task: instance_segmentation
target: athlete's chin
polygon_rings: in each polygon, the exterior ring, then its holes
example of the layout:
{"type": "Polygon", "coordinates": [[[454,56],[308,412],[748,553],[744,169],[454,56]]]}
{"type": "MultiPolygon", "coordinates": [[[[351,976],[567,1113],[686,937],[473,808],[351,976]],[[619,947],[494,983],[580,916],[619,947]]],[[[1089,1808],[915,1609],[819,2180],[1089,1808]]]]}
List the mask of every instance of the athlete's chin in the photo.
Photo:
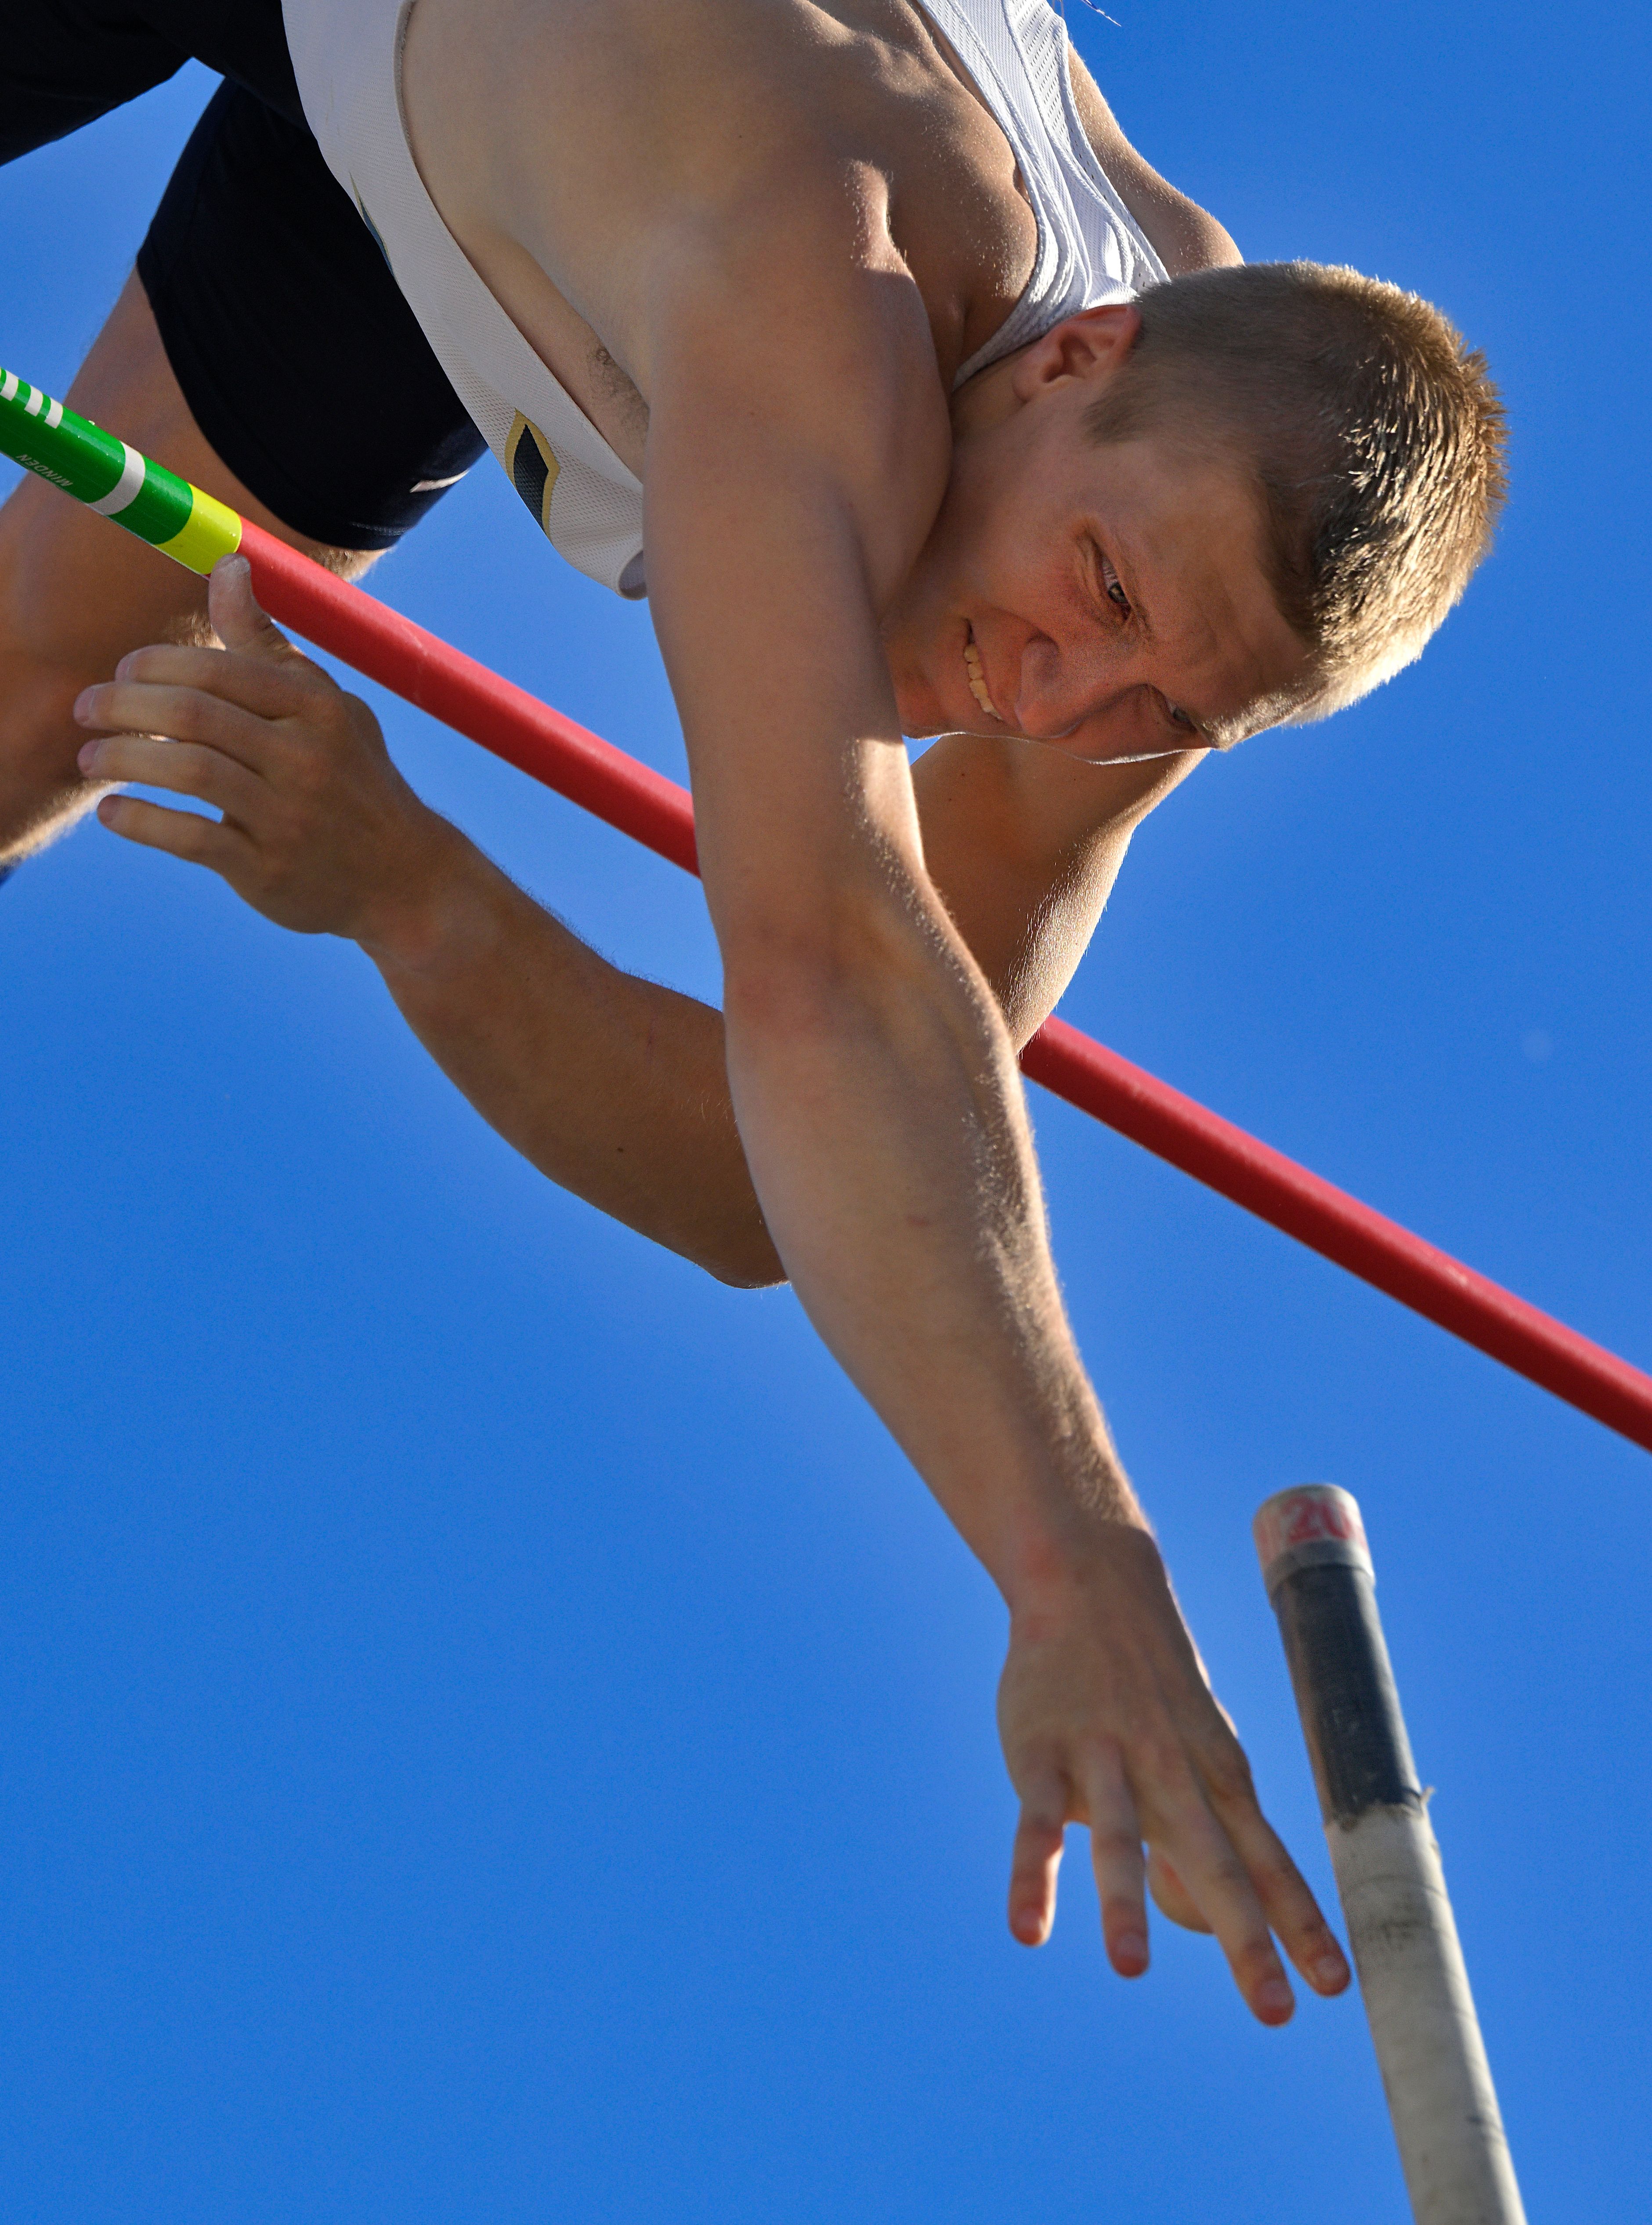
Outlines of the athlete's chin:
{"type": "Polygon", "coordinates": [[[920,670],[899,670],[892,661],[892,675],[901,734],[911,740],[925,740],[950,730],[955,722],[928,675],[920,670]]]}
{"type": "Polygon", "coordinates": [[[955,729],[956,722],[931,710],[914,713],[904,708],[899,713],[900,732],[905,738],[912,741],[926,741],[955,729]]]}
{"type": "Polygon", "coordinates": [[[883,649],[895,697],[901,733],[912,740],[924,740],[952,730],[957,721],[942,680],[949,655],[955,660],[958,653],[951,640],[956,627],[935,612],[931,599],[915,578],[909,580],[884,619],[881,630],[883,649]]]}
{"type": "Polygon", "coordinates": [[[967,733],[1001,737],[1015,730],[986,713],[965,687],[959,685],[949,694],[926,677],[919,681],[896,685],[896,699],[901,733],[910,740],[928,740],[942,736],[967,733]]]}

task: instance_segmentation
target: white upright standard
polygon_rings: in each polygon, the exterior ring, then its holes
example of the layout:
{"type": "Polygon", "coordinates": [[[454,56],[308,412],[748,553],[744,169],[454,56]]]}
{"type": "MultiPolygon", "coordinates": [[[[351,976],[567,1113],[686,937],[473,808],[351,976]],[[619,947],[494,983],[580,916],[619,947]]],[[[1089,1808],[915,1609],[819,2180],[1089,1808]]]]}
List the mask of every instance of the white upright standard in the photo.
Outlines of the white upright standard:
{"type": "Polygon", "coordinates": [[[1314,1773],[1329,1848],[1416,2225],[1525,2225],[1525,2217],[1476,2014],[1436,1842],[1416,1774],[1375,1600],[1375,1571],[1356,1499],[1335,1486],[1316,1485],[1277,1493],[1259,1509],[1253,1527],[1269,1596],[1277,1613],[1314,1773]]]}

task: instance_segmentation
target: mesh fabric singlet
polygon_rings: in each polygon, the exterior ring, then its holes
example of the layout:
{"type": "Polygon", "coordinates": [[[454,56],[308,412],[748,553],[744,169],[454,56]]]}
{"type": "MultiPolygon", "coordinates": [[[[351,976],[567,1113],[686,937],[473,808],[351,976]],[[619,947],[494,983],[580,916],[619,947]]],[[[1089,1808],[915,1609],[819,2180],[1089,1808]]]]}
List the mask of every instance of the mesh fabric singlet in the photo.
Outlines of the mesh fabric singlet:
{"type": "MultiPolygon", "coordinates": [[[[460,398],[550,541],[580,571],[630,599],[645,594],[642,485],[550,371],[470,263],[429,199],[411,156],[400,107],[400,54],[412,0],[283,0],[288,39],[307,120],[334,176],[357,205],[460,398]]],[[[955,49],[1012,146],[1039,228],[1034,270],[1026,289],[999,332],[960,369],[958,384],[1083,307],[1122,301],[1166,276],[1162,265],[1108,181],[1086,138],[1069,88],[1066,27],[1045,0],[920,0],[930,18],[955,49]]]]}

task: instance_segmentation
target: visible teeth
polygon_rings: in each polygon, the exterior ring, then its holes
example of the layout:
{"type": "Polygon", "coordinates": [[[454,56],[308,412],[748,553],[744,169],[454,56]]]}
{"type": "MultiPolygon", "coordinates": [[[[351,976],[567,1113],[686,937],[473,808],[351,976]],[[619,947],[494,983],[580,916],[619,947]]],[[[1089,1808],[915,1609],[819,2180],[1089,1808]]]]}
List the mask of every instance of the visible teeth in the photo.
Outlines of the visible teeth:
{"type": "Polygon", "coordinates": [[[963,656],[970,692],[981,708],[1000,724],[1003,722],[993,701],[986,683],[980,655],[974,642],[972,638],[966,643],[963,656]]]}

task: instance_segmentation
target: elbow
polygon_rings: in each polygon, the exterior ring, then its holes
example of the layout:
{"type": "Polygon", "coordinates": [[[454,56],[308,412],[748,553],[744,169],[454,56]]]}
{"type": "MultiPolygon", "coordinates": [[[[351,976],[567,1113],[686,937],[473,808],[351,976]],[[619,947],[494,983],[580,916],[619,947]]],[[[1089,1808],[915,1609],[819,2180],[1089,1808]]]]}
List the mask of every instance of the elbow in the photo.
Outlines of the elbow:
{"type": "Polygon", "coordinates": [[[707,1272],[724,1287],[741,1292],[754,1292],[786,1287],[789,1278],[772,1248],[766,1258],[719,1258],[702,1262],[707,1272]]]}
{"type": "Polygon", "coordinates": [[[784,1287],[790,1279],[760,1214],[756,1214],[737,1227],[720,1231],[714,1241],[696,1246],[692,1257],[703,1271],[727,1288],[744,1292],[784,1287]]]}
{"type": "Polygon", "coordinates": [[[932,997],[946,966],[938,905],[933,929],[912,906],[891,898],[812,906],[804,916],[748,922],[722,938],[725,1021],[733,1036],[751,1048],[801,1043],[835,1036],[873,1010],[913,995],[932,997]]]}

